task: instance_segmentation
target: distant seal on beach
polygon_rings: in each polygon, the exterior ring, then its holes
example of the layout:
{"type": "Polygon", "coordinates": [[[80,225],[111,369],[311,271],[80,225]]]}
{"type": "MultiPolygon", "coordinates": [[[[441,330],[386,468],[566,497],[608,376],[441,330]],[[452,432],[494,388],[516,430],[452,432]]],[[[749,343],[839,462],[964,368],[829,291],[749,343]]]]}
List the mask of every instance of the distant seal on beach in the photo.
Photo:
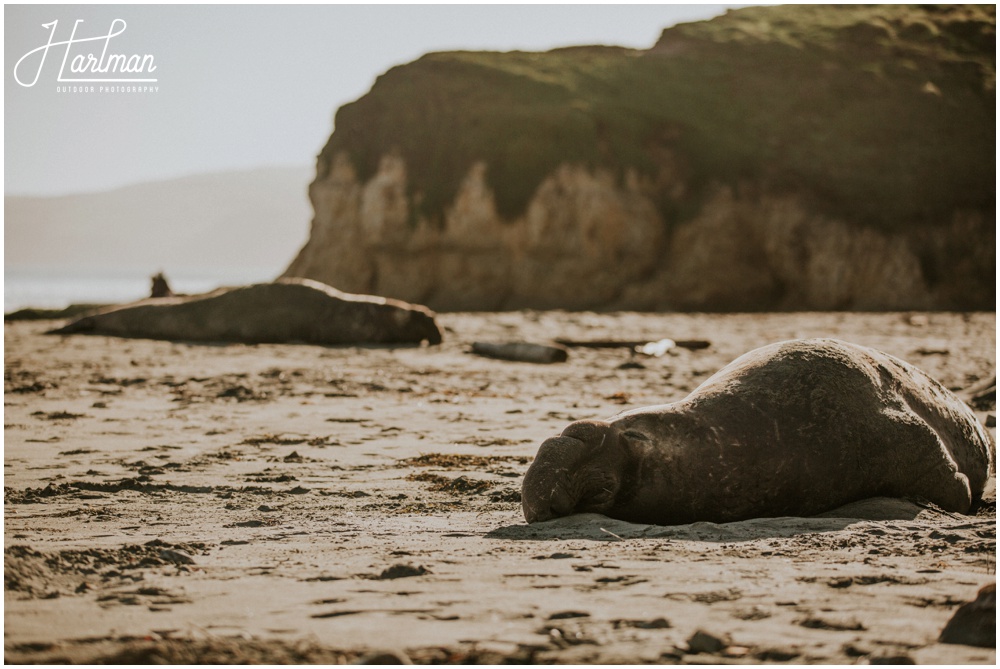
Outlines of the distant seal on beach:
{"type": "Polygon", "coordinates": [[[438,345],[442,339],[433,312],[425,307],[385,298],[344,293],[319,282],[305,279],[281,279],[275,282],[221,289],[202,295],[153,298],[126,305],[108,308],[76,320],[49,334],[68,334],[81,333],[181,341],[263,343],[286,343],[295,342],[320,345],[429,343],[438,345]]]}
{"type": "Polygon", "coordinates": [[[155,275],[151,277],[151,292],[150,297],[154,298],[173,297],[175,294],[170,287],[165,276],[161,271],[155,275]]]}
{"type": "Polygon", "coordinates": [[[921,497],[951,512],[966,513],[982,493],[992,465],[990,438],[969,407],[927,374],[900,360],[873,349],[833,339],[811,339],[777,343],[751,351],[721,369],[680,402],[625,411],[606,421],[586,420],[571,423],[560,436],[545,440],[522,482],[522,507],[528,523],[581,512],[594,512],[625,521],[670,525],[700,521],[727,522],[759,517],[809,516],[869,497],[921,497]]]}

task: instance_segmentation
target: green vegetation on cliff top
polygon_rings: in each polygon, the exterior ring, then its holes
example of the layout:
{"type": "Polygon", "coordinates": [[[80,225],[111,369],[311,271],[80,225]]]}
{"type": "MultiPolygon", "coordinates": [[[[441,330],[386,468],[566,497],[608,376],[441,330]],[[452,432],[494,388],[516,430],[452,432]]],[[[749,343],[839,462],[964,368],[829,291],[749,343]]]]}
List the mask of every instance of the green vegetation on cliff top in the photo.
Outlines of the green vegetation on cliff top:
{"type": "Polygon", "coordinates": [[[452,52],[431,54],[382,74],[367,95],[337,111],[335,131],[318,158],[320,177],[338,152],[347,152],[361,180],[373,176],[383,155],[396,153],[405,159],[414,213],[438,221],[473,163],[484,160],[499,212],[509,218],[521,214],[540,182],[562,162],[609,169],[621,177],[629,167],[653,180],[665,167],[682,176],[689,196],[675,202],[664,194],[657,196],[667,222],[677,222],[696,207],[699,192],[712,183],[740,183],[806,195],[821,209],[848,220],[890,229],[935,222],[959,209],[994,210],[995,193],[995,6],[797,6],[742,8],[710,21],[679,25],[664,31],[658,43],[647,52],[613,47],[576,47],[541,53],[452,52]]]}

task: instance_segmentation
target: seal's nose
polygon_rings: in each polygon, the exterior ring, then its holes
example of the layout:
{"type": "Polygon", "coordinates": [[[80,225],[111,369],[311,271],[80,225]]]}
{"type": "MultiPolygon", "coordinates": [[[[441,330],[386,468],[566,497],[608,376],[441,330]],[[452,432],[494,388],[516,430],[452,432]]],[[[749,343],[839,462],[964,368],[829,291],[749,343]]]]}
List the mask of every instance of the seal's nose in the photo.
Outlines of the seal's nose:
{"type": "Polygon", "coordinates": [[[530,486],[524,486],[522,490],[522,508],[525,519],[528,523],[543,522],[551,519],[557,516],[555,512],[550,494],[539,494],[539,488],[530,486]]]}
{"type": "Polygon", "coordinates": [[[576,500],[572,495],[569,480],[573,473],[580,458],[586,454],[586,447],[576,438],[560,436],[548,439],[542,444],[535,459],[525,474],[522,484],[522,507],[527,523],[540,522],[572,513],[576,500]]]}
{"type": "MultiPolygon", "coordinates": [[[[575,499],[568,493],[563,485],[557,483],[550,486],[537,486],[524,485],[522,491],[522,507],[527,523],[542,522],[573,513],[575,499]]],[[[560,476],[566,472],[559,471],[560,476]]]]}
{"type": "Polygon", "coordinates": [[[539,522],[543,522],[552,519],[554,515],[548,507],[543,508],[525,507],[524,512],[525,518],[528,524],[539,522]]]}

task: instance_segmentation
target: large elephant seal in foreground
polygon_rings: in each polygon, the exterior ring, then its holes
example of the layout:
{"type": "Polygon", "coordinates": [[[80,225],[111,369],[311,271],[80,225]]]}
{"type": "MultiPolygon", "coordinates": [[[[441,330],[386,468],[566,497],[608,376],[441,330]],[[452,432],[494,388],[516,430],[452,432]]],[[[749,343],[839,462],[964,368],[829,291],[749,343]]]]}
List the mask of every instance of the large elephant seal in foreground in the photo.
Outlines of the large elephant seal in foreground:
{"type": "Polygon", "coordinates": [[[434,320],[434,313],[424,307],[384,298],[343,293],[321,283],[304,279],[282,279],[275,282],[235,288],[224,288],[202,295],[149,299],[126,305],[109,308],[79,319],[50,333],[55,334],[82,333],[182,341],[262,343],[297,342],[324,345],[360,344],[441,343],[441,334],[434,320]]]}
{"type": "Polygon", "coordinates": [[[863,498],[919,496],[953,512],[965,513],[981,495],[991,467],[990,438],[967,405],[929,376],[901,360],[869,348],[831,339],[781,342],[746,353],[719,371],[680,402],[626,411],[606,421],[578,421],[542,444],[522,483],[522,505],[528,523],[581,512],[595,512],[625,521],[672,525],[699,521],[728,522],[763,517],[814,515],[863,498]]]}

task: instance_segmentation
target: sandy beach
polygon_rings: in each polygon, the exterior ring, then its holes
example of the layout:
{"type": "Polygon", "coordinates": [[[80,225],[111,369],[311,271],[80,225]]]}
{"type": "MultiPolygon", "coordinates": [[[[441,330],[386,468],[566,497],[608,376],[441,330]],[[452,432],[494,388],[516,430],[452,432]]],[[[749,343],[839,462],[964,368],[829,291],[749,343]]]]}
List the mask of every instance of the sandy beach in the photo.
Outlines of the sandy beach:
{"type": "MultiPolygon", "coordinates": [[[[877,500],[816,518],[785,518],[663,527],[631,524],[586,514],[528,526],[520,509],[520,480],[541,442],[577,419],[608,417],[622,410],[678,400],[739,354],[768,343],[802,337],[835,337],[884,350],[923,369],[952,389],[963,389],[996,373],[996,313],[608,314],[526,311],[439,314],[446,340],[439,347],[329,347],[297,345],[207,345],[93,336],[44,336],[56,321],[5,324],[4,502],[5,662],[375,662],[686,663],[996,663],[996,650],[938,643],[938,635],[956,609],[996,578],[995,476],[976,515],[961,516],[912,500],[877,500]],[[705,350],[674,349],[661,357],[640,356],[622,348],[572,348],[567,363],[537,365],[484,358],[468,352],[473,341],[657,339],[710,340],[705,350]]],[[[995,406],[977,411],[995,440],[995,406]]]]}

